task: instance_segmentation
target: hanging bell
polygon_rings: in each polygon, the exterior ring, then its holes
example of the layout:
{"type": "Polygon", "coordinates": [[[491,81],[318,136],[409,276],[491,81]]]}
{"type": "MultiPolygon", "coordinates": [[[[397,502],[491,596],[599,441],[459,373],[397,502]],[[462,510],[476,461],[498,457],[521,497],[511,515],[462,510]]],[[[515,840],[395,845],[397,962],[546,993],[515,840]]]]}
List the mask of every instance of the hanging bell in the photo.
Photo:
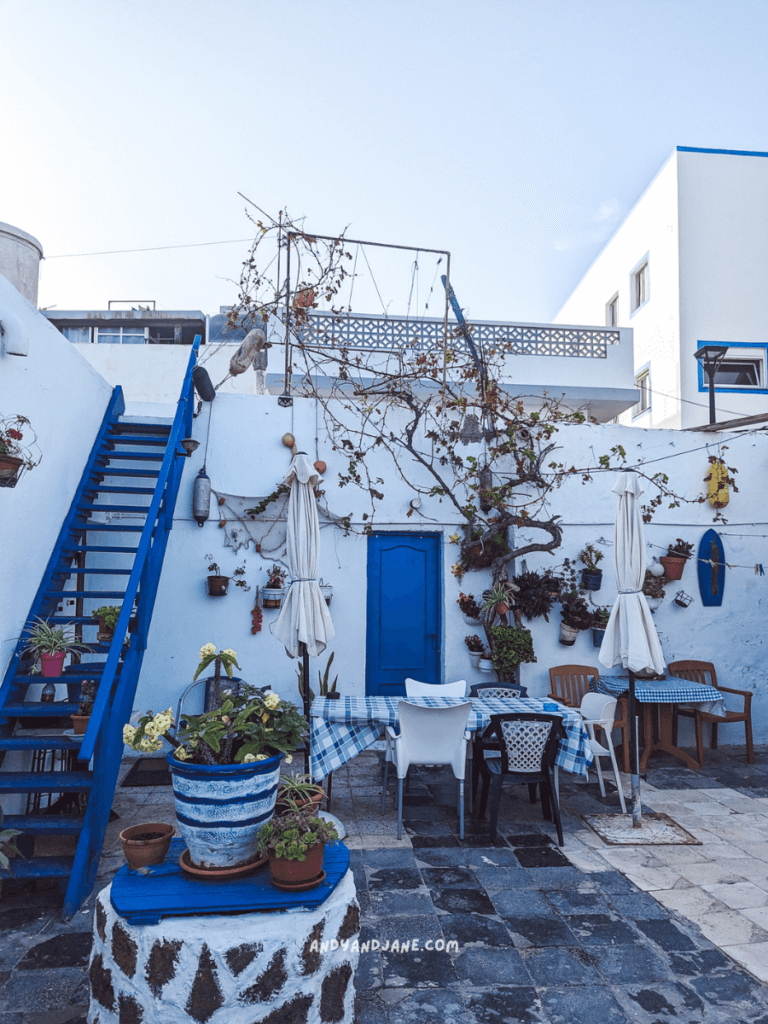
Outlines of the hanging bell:
{"type": "Polygon", "coordinates": [[[206,402],[210,402],[214,400],[216,396],[216,391],[212,383],[209,375],[206,369],[201,366],[195,366],[192,372],[192,381],[196,391],[201,399],[206,402]]]}
{"type": "Polygon", "coordinates": [[[208,519],[210,514],[211,483],[209,478],[202,468],[195,479],[193,487],[193,517],[201,528],[208,519]]]}

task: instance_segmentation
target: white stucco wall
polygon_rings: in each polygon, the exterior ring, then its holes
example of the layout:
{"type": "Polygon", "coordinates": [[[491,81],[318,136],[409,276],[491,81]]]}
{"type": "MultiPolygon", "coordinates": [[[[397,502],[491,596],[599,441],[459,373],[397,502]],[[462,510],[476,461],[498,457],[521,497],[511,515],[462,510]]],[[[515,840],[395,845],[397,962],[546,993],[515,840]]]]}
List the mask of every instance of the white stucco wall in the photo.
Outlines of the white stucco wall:
{"type": "Polygon", "coordinates": [[[2,520],[2,571],[5,585],[0,588],[0,675],[4,673],[14,648],[13,639],[19,635],[86,462],[112,392],[112,387],[86,362],[66,339],[0,274],[0,323],[7,311],[19,318],[28,334],[29,354],[25,357],[7,355],[0,339],[0,413],[5,415],[22,414],[30,419],[44,457],[39,466],[23,475],[15,488],[0,488],[0,516],[2,520]]]}
{"type": "MultiPolygon", "coordinates": [[[[268,631],[278,612],[264,610],[264,630],[255,636],[250,633],[254,595],[232,587],[224,599],[205,595],[206,555],[210,553],[228,575],[245,556],[248,582],[262,585],[273,556],[225,548],[214,504],[210,521],[200,529],[191,518],[191,488],[203,456],[203,444],[186,465],[136,702],[136,709],[173,707],[197,668],[199,646],[209,641],[238,651],[243,678],[262,685],[268,683],[286,698],[297,700],[295,664],[268,631]]],[[[656,618],[666,659],[693,657],[714,661],[724,684],[753,690],[756,735],[768,742],[768,706],[763,625],[768,577],[755,577],[752,567],[764,557],[765,514],[762,483],[768,463],[768,440],[762,434],[729,438],[728,462],[740,469],[739,489],[727,511],[730,525],[720,528],[728,562],[742,567],[728,571],[723,607],[703,609],[692,564],[679,584],[671,584],[656,618]],[[672,603],[678,588],[694,596],[693,606],[684,611],[672,603]]],[[[329,509],[342,515],[351,511],[358,530],[367,504],[357,491],[339,488],[337,474],[345,466],[324,439],[313,401],[296,399],[292,408],[281,409],[272,396],[219,395],[213,404],[207,469],[215,489],[231,494],[266,496],[283,479],[291,454],[281,443],[283,432],[292,431],[301,450],[328,463],[324,486],[329,509]]],[[[479,596],[489,583],[489,570],[467,574],[459,588],[449,569],[459,551],[448,539],[460,522],[438,498],[423,498],[420,517],[405,518],[412,492],[399,478],[390,464],[381,463],[386,495],[375,528],[443,534],[443,678],[481,682],[483,677],[472,669],[462,638],[474,630],[465,624],[455,603],[460,589],[479,596]]],[[[591,467],[616,444],[624,445],[629,465],[647,458],[650,472],[665,471],[674,489],[692,499],[703,493],[707,462],[700,438],[671,431],[645,431],[614,425],[590,425],[560,429],[558,461],[591,467]]],[[[366,539],[358,534],[346,536],[336,527],[323,528],[319,575],[336,587],[331,610],[337,634],[330,647],[336,654],[333,669],[343,693],[365,693],[366,539]]],[[[610,604],[615,597],[612,556],[616,472],[595,473],[589,484],[574,476],[552,495],[551,509],[563,517],[564,543],[556,556],[528,556],[529,569],[555,567],[566,555],[574,559],[587,542],[599,544],[605,552],[603,589],[594,596],[597,604],[610,604]]],[[[537,620],[531,624],[538,661],[522,668],[522,679],[534,695],[548,692],[548,667],[566,663],[597,664],[590,633],[581,634],[573,648],[558,644],[559,605],[548,622],[537,620]]],[[[706,504],[687,504],[678,509],[662,508],[646,531],[649,561],[679,536],[696,543],[713,522],[713,510],[706,504]]],[[[743,742],[743,729],[723,728],[722,743],[743,742]]],[[[207,411],[195,421],[194,435],[204,442],[207,411]]],[[[313,665],[312,674],[325,665],[325,656],[313,665]]]]}
{"type": "Polygon", "coordinates": [[[634,372],[650,364],[652,396],[651,410],[633,419],[629,411],[621,416],[620,422],[643,427],[678,428],[682,426],[680,400],[680,379],[678,359],[679,315],[677,179],[679,153],[673,153],[664,165],[553,319],[553,323],[605,324],[606,305],[617,292],[619,297],[619,325],[634,330],[634,372]],[[650,296],[647,302],[632,314],[631,307],[631,274],[646,254],[648,255],[650,296]]]}

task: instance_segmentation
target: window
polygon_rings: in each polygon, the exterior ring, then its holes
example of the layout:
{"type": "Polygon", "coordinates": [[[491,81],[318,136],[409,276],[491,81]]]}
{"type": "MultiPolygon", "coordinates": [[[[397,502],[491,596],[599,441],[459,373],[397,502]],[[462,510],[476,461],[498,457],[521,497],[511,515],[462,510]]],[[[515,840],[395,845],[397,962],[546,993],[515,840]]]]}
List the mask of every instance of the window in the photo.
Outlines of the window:
{"type": "Polygon", "coordinates": [[[73,343],[91,343],[91,328],[87,327],[64,327],[60,330],[68,340],[73,343]]]}
{"type": "Polygon", "coordinates": [[[137,327],[124,327],[109,325],[111,326],[98,328],[96,341],[99,343],[116,344],[144,344],[145,340],[145,329],[137,327]]]}
{"type": "Polygon", "coordinates": [[[649,285],[648,262],[646,257],[637,268],[633,271],[631,276],[632,298],[632,311],[634,312],[647,302],[649,297],[649,285]]]}
{"type": "Polygon", "coordinates": [[[634,380],[635,388],[640,391],[640,400],[632,409],[632,416],[636,417],[650,410],[651,404],[650,377],[649,369],[645,369],[636,375],[634,380]]]}
{"type": "Polygon", "coordinates": [[[606,305],[605,309],[606,313],[605,322],[607,327],[618,327],[618,291],[609,301],[606,305]]]}
{"type": "MultiPolygon", "coordinates": [[[[716,389],[737,391],[764,390],[768,387],[768,377],[766,364],[768,356],[767,346],[749,343],[731,345],[727,349],[725,357],[716,369],[714,383],[716,389]]],[[[708,380],[700,367],[699,374],[699,390],[704,391],[708,390],[708,380]]]]}

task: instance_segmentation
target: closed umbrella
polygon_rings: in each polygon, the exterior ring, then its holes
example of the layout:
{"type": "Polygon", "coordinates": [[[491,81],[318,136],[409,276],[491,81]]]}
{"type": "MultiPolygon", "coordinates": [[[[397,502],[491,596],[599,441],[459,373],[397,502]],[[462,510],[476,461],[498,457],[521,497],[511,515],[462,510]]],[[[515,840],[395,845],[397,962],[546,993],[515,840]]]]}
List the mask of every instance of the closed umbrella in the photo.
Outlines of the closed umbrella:
{"type": "MultiPolygon", "coordinates": [[[[319,589],[317,578],[319,555],[319,523],[314,490],[322,480],[305,453],[299,452],[294,457],[283,483],[291,488],[287,508],[286,542],[288,567],[291,577],[291,582],[279,615],[272,628],[272,634],[283,644],[290,657],[303,657],[304,713],[309,716],[309,657],[319,657],[335,634],[328,607],[319,589]]],[[[308,768],[308,755],[304,763],[308,768]]]]}
{"type": "Polygon", "coordinates": [[[643,523],[639,499],[644,490],[639,477],[632,472],[624,472],[612,490],[619,495],[614,534],[615,573],[618,595],[612,610],[598,658],[607,668],[619,665],[628,670],[629,680],[628,705],[628,720],[632,790],[632,823],[635,828],[641,825],[639,766],[635,711],[635,673],[650,670],[658,674],[664,671],[664,659],[655,626],[642,589],[646,567],[643,523]]]}

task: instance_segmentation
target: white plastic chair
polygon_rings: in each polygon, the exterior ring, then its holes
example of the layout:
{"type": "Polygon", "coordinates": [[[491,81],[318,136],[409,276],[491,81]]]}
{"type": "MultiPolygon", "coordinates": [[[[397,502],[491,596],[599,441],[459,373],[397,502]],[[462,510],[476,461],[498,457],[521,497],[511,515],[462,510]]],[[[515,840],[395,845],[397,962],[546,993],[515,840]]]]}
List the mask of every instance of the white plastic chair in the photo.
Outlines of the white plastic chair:
{"type": "MultiPolygon", "coordinates": [[[[401,701],[399,705],[399,734],[389,725],[386,730],[391,746],[392,758],[398,776],[398,840],[402,837],[403,782],[411,764],[450,765],[459,784],[459,803],[460,837],[464,839],[464,786],[467,746],[470,735],[466,727],[472,706],[470,701],[450,707],[429,708],[401,701]]],[[[385,806],[388,765],[385,761],[384,786],[382,801],[382,811],[385,806]]]]}
{"type": "Polygon", "coordinates": [[[424,683],[408,677],[405,680],[406,697],[438,697],[465,698],[467,684],[465,680],[460,680],[452,683],[440,684],[424,683]]]}
{"type": "MultiPolygon", "coordinates": [[[[594,759],[601,794],[604,798],[606,794],[600,762],[600,757],[605,756],[610,757],[621,807],[622,813],[626,814],[626,805],[611,735],[616,711],[617,699],[598,693],[590,692],[585,695],[578,710],[584,720],[587,730],[594,759]],[[601,728],[603,742],[596,740],[595,728],[601,728]]],[[[559,783],[557,765],[555,765],[554,779],[556,792],[559,800],[559,783]]]]}

